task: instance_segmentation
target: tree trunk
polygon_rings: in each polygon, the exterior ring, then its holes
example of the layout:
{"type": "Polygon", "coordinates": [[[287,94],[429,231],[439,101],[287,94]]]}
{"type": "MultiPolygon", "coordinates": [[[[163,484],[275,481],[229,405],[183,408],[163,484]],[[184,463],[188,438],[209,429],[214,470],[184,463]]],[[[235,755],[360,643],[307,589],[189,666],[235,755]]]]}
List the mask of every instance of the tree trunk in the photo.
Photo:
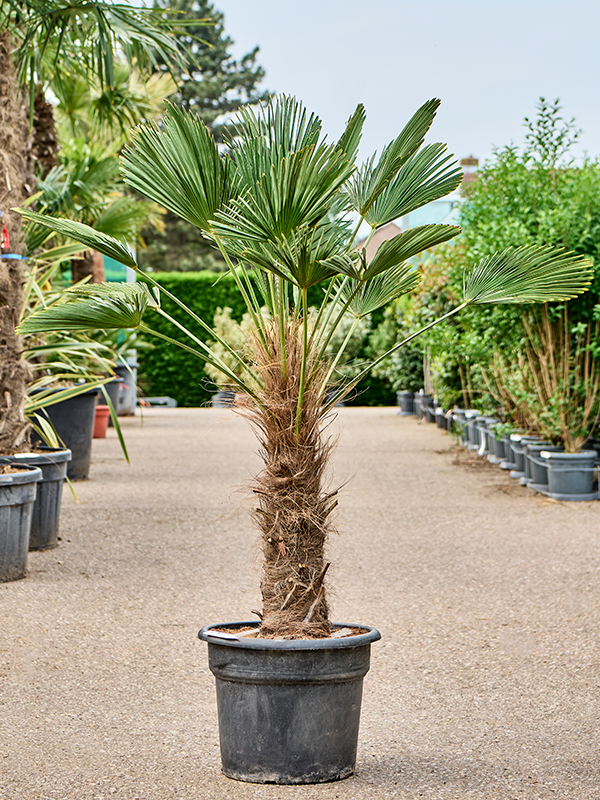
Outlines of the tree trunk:
{"type": "MultiPolygon", "coordinates": [[[[20,98],[11,59],[12,41],[6,32],[0,32],[0,207],[11,245],[3,248],[3,254],[21,254],[21,216],[11,211],[12,207],[20,206],[32,190],[33,182],[31,171],[31,139],[25,105],[20,98]]],[[[14,331],[22,310],[24,274],[21,260],[1,258],[0,262],[0,453],[23,452],[29,448],[29,425],[25,420],[23,412],[29,369],[22,357],[22,340],[14,331]]]]}
{"type": "Polygon", "coordinates": [[[95,251],[86,251],[81,259],[72,259],[71,263],[72,273],[72,282],[76,283],[88,277],[90,278],[89,283],[105,283],[105,275],[102,254],[95,251]]]}
{"type": "MultiPolygon", "coordinates": [[[[332,442],[321,433],[322,403],[314,388],[309,388],[304,397],[302,416],[298,431],[295,426],[302,346],[301,335],[295,325],[286,332],[286,367],[283,371],[279,335],[275,325],[266,352],[258,345],[254,348],[264,387],[260,394],[261,406],[240,401],[241,409],[250,420],[258,434],[265,467],[252,487],[259,503],[253,517],[262,533],[264,561],[261,588],[263,600],[261,636],[265,638],[322,638],[330,635],[324,579],[328,568],[324,555],[325,540],[331,531],[329,516],[337,504],[335,491],[327,492],[324,488],[325,474],[332,448],[332,442]]],[[[315,366],[308,364],[308,372],[315,366]]]]}
{"type": "Polygon", "coordinates": [[[39,90],[35,97],[34,106],[33,156],[36,164],[36,174],[40,177],[44,178],[57,163],[58,142],[56,134],[55,123],[52,105],[46,101],[44,96],[39,90]]]}

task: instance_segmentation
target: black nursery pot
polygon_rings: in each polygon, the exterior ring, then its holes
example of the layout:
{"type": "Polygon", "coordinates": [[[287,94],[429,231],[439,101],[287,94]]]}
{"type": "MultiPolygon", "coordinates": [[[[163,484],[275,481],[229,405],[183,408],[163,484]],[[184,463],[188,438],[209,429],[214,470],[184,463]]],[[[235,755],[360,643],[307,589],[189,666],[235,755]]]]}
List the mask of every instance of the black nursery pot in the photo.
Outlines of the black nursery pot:
{"type": "Polygon", "coordinates": [[[257,622],[205,626],[197,636],[208,643],[209,666],[216,679],[222,770],[228,777],[252,783],[309,784],[340,780],[353,774],[355,768],[363,679],[370,667],[370,644],[380,638],[379,632],[372,627],[336,624],[335,628],[359,628],[362,634],[336,639],[305,640],[233,639],[218,638],[215,628],[233,633],[241,627],[259,627],[257,622]]]}
{"type": "Polygon", "coordinates": [[[95,389],[46,407],[46,412],[60,439],[64,446],[71,451],[72,457],[67,468],[67,477],[73,481],[87,479],[89,473],[96,402],[98,390],[95,389]]]}
{"type": "Polygon", "coordinates": [[[63,486],[67,471],[67,466],[71,459],[71,451],[67,449],[57,450],[49,448],[40,448],[41,452],[20,454],[0,457],[0,463],[7,463],[24,464],[41,469],[42,475],[37,485],[36,498],[32,510],[31,529],[29,541],[29,550],[39,550],[50,549],[57,546],[60,512],[63,486]]]}

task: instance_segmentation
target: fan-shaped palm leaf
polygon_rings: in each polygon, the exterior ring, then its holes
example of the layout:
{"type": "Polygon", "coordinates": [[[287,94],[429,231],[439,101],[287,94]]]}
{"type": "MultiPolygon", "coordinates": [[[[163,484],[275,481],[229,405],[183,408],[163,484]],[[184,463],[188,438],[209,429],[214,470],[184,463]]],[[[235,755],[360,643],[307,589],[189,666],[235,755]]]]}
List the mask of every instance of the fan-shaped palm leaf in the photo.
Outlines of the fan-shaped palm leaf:
{"type": "Polygon", "coordinates": [[[358,282],[353,280],[348,281],[341,292],[342,300],[347,303],[350,311],[358,317],[363,317],[413,289],[418,285],[421,279],[421,273],[412,265],[403,263],[389,269],[385,272],[365,281],[358,282]]]}
{"type": "Polygon", "coordinates": [[[432,99],[421,106],[408,123],[398,137],[385,148],[379,160],[375,165],[375,156],[368,160],[358,172],[345,190],[351,207],[364,217],[369,209],[397,173],[402,166],[422,144],[440,103],[439,99],[432,99]]]}
{"type": "Polygon", "coordinates": [[[173,106],[168,106],[167,114],[160,127],[154,122],[142,124],[136,131],[131,145],[125,148],[121,161],[121,169],[125,181],[135,189],[205,231],[209,230],[216,211],[224,206],[237,191],[238,181],[230,157],[220,155],[216,142],[205,125],[198,116],[173,106]]]}
{"type": "Polygon", "coordinates": [[[436,245],[449,240],[459,234],[461,229],[455,226],[447,225],[427,225],[411,229],[384,242],[380,245],[371,261],[368,265],[363,275],[363,279],[369,279],[436,245]]]}
{"type": "Polygon", "coordinates": [[[561,248],[538,246],[524,246],[495,254],[485,259],[468,275],[465,286],[465,301],[469,303],[529,303],[568,300],[586,291],[592,280],[594,272],[593,261],[589,258],[570,253],[561,248]]]}
{"type": "Polygon", "coordinates": [[[19,327],[19,332],[23,334],[35,334],[53,331],[71,331],[103,329],[137,328],[141,323],[144,312],[149,307],[158,308],[158,300],[150,292],[146,284],[108,283],[106,284],[94,284],[67,291],[63,302],[55,303],[28,316],[19,327]]]}
{"type": "Polygon", "coordinates": [[[411,156],[404,164],[396,176],[382,191],[366,213],[365,220],[373,227],[379,227],[447,194],[455,190],[460,185],[464,174],[451,155],[446,155],[446,146],[442,144],[431,144],[411,156]]]}
{"type": "Polygon", "coordinates": [[[129,247],[115,238],[94,229],[87,225],[75,221],[49,217],[24,209],[13,209],[20,213],[28,220],[45,226],[54,232],[82,243],[86,248],[95,250],[114,259],[120,263],[133,269],[137,269],[137,263],[133,254],[129,247]]]}

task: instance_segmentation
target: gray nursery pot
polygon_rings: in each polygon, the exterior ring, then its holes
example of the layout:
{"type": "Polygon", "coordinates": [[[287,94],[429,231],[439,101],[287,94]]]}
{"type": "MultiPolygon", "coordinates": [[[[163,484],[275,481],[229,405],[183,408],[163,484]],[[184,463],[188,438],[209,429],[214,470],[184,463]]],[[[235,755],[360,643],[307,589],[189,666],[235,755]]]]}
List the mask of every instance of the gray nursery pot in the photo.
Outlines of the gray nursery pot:
{"type": "Polygon", "coordinates": [[[41,469],[22,465],[23,472],[0,474],[0,582],[12,581],[25,577],[33,506],[36,495],[36,486],[42,475],[41,469]]]}
{"type": "Polygon", "coordinates": [[[355,767],[363,679],[370,668],[370,644],[380,638],[379,632],[367,626],[336,625],[335,628],[359,628],[362,632],[356,636],[313,640],[279,640],[235,637],[235,630],[241,627],[259,627],[257,622],[205,626],[197,636],[208,643],[209,667],[216,679],[217,700],[222,766],[225,775],[238,780],[256,783],[305,784],[340,780],[353,774],[355,767]]]}
{"type": "Polygon", "coordinates": [[[397,402],[399,409],[398,413],[402,416],[413,416],[416,414],[415,405],[415,396],[414,392],[406,391],[397,391],[397,402]]]}
{"type": "Polygon", "coordinates": [[[534,491],[543,493],[549,491],[548,478],[548,466],[547,459],[542,458],[540,454],[544,451],[553,453],[564,452],[564,447],[560,446],[554,446],[547,443],[537,443],[531,442],[524,445],[527,470],[526,473],[530,476],[527,481],[527,486],[534,491]]]}
{"type": "Polygon", "coordinates": [[[58,450],[50,448],[42,447],[39,452],[18,454],[11,456],[0,456],[0,463],[23,464],[41,469],[41,477],[37,485],[36,496],[32,511],[31,528],[29,540],[29,550],[39,550],[50,549],[57,546],[63,485],[67,474],[67,468],[71,458],[71,451],[67,449],[58,450]]]}
{"type": "Polygon", "coordinates": [[[524,444],[528,442],[535,443],[540,441],[539,436],[528,436],[520,434],[511,434],[511,448],[513,456],[513,460],[515,467],[510,473],[510,477],[520,479],[525,476],[525,457],[524,444]]]}
{"type": "Polygon", "coordinates": [[[553,452],[542,450],[540,455],[548,464],[548,490],[546,494],[554,499],[564,501],[582,501],[598,499],[598,491],[594,489],[594,467],[597,455],[594,450],[581,451],[577,453],[553,452]]]}

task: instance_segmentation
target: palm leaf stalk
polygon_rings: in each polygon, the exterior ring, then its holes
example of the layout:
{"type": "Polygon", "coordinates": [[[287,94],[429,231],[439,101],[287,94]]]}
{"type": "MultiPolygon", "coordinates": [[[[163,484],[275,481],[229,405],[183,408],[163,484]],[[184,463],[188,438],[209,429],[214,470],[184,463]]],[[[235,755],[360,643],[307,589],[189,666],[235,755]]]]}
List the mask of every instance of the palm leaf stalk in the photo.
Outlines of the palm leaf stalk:
{"type": "MultiPolygon", "coordinates": [[[[332,355],[333,332],[350,313],[357,321],[417,286],[421,276],[413,258],[460,233],[456,226],[430,225],[408,230],[381,244],[371,259],[355,249],[355,219],[370,225],[372,233],[387,222],[456,188],[462,175],[442,145],[423,145],[440,101],[424,103],[392,143],[360,167],[354,166],[365,112],[359,105],[340,140],[330,146],[322,136],[320,121],[291,97],[277,97],[262,111],[243,109],[226,153],[221,153],[203,125],[192,115],[171,107],[163,126],[141,125],[122,157],[122,172],[130,185],[199,227],[225,257],[255,324],[245,348],[246,369],[234,376],[213,349],[192,336],[194,348],[179,339],[186,327],[174,321],[172,342],[222,370],[236,390],[236,409],[250,420],[259,439],[264,468],[253,484],[257,505],[254,517],[261,534],[263,551],[261,636],[281,638],[320,637],[330,634],[325,582],[328,565],[324,551],[338,494],[325,486],[325,475],[333,445],[326,432],[334,402],[348,393],[373,365],[365,365],[356,378],[339,378],[338,366],[350,337],[345,336],[332,355]],[[318,308],[308,308],[308,290],[317,284],[324,289],[318,308]],[[335,385],[337,398],[326,399],[326,389],[335,385]]],[[[497,302],[528,303],[570,298],[586,290],[592,280],[591,260],[558,250],[520,247],[485,260],[465,277],[465,298],[448,316],[471,304],[497,302]]],[[[160,286],[152,279],[155,295],[145,285],[94,287],[67,293],[61,303],[32,317],[22,326],[23,333],[90,325],[102,329],[136,317],[139,328],[151,332],[142,316],[160,312],[160,286]]],[[[83,240],[138,270],[133,254],[119,243],[69,223],[22,210],[25,217],[78,242],[83,240]]],[[[414,337],[393,346],[380,360],[414,337]]]]}

